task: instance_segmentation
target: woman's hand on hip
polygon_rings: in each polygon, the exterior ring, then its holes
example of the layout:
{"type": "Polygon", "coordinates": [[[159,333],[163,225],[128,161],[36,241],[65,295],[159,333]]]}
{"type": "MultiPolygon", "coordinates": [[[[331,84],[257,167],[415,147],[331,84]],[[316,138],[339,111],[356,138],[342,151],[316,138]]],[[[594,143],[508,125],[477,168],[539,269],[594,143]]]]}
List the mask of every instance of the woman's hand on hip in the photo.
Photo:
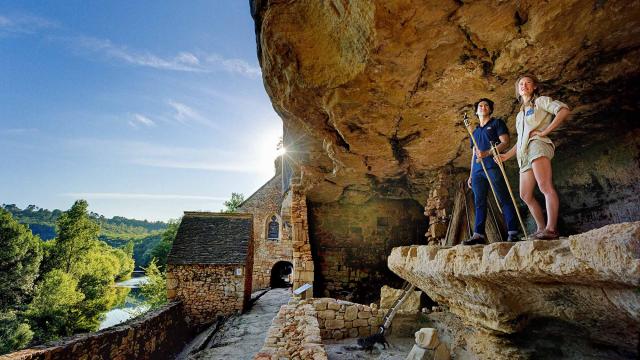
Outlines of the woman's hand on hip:
{"type": "Polygon", "coordinates": [[[535,136],[544,137],[548,135],[542,131],[536,130],[534,130],[529,133],[529,137],[530,139],[534,137],[535,136]]]}

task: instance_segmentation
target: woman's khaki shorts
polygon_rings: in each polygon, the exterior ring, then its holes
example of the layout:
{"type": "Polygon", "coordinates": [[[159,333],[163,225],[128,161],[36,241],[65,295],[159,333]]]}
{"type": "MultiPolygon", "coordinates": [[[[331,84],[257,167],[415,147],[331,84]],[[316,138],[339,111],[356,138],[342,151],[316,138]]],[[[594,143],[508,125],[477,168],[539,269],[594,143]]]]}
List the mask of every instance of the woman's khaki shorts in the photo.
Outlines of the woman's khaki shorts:
{"type": "Polygon", "coordinates": [[[530,141],[527,151],[524,155],[521,164],[520,169],[520,173],[523,173],[531,169],[532,169],[532,162],[537,159],[541,157],[547,157],[550,161],[554,156],[554,147],[552,144],[539,140],[535,139],[530,141]]]}

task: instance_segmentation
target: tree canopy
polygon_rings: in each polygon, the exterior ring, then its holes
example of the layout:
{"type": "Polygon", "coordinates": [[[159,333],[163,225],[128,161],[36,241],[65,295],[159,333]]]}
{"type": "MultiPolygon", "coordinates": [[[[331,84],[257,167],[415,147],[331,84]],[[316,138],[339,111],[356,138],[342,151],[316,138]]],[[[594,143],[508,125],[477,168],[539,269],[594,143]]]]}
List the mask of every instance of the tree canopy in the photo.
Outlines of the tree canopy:
{"type": "MultiPolygon", "coordinates": [[[[134,249],[131,242],[122,249],[114,248],[99,240],[100,224],[89,214],[87,201],[77,200],[69,210],[60,214],[56,219],[57,237],[44,243],[24,225],[18,223],[8,211],[0,208],[0,263],[0,354],[22,348],[30,343],[40,343],[77,333],[97,330],[105,312],[122,300],[124,292],[114,286],[116,280],[130,277],[134,267],[132,256],[134,249]]],[[[34,211],[35,207],[29,206],[30,212],[34,211]]]]}
{"type": "Polygon", "coordinates": [[[4,311],[16,305],[29,300],[39,269],[42,258],[41,240],[32,234],[27,227],[15,221],[9,212],[0,209],[0,254],[0,311],[4,311]]]}
{"type": "Polygon", "coordinates": [[[244,196],[242,193],[238,193],[232,192],[231,198],[223,203],[225,207],[225,209],[221,211],[223,212],[228,213],[236,212],[239,207],[244,201],[244,196]]]}

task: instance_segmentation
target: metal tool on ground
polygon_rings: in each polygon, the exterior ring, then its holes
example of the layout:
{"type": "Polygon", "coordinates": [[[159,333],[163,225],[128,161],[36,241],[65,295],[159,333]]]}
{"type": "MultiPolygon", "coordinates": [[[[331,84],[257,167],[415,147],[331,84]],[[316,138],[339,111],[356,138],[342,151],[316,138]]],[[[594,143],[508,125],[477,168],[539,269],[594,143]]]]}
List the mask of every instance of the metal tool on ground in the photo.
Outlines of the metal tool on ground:
{"type": "MultiPolygon", "coordinates": [[[[496,203],[498,205],[498,209],[502,214],[502,211],[500,207],[500,203],[498,199],[497,194],[495,190],[492,182],[484,163],[483,158],[479,161],[483,169],[495,199],[496,203]]],[[[479,148],[471,130],[470,122],[466,112],[463,119],[464,125],[470,136],[475,149],[479,149],[479,148]]]]}
{"type": "Polygon", "coordinates": [[[514,196],[507,176],[505,171],[504,166],[499,156],[499,152],[495,144],[493,144],[491,149],[493,154],[497,161],[498,166],[501,171],[512,201],[524,235],[525,239],[529,238],[528,237],[527,233],[522,219],[514,196]]]}

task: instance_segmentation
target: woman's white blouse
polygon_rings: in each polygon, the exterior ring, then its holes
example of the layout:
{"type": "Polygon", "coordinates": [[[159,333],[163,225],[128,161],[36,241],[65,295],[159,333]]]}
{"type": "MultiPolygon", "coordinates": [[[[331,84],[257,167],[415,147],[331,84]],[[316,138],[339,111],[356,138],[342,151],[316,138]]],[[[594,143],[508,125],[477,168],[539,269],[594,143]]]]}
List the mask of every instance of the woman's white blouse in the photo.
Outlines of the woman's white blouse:
{"type": "Polygon", "coordinates": [[[542,131],[546,129],[561,108],[569,108],[566,104],[546,96],[540,96],[534,100],[534,108],[525,109],[517,114],[516,121],[516,128],[518,136],[517,145],[517,157],[519,165],[522,166],[521,162],[523,158],[523,155],[527,153],[529,142],[534,139],[537,139],[553,145],[549,137],[536,135],[529,139],[529,133],[535,130],[542,131]]]}

